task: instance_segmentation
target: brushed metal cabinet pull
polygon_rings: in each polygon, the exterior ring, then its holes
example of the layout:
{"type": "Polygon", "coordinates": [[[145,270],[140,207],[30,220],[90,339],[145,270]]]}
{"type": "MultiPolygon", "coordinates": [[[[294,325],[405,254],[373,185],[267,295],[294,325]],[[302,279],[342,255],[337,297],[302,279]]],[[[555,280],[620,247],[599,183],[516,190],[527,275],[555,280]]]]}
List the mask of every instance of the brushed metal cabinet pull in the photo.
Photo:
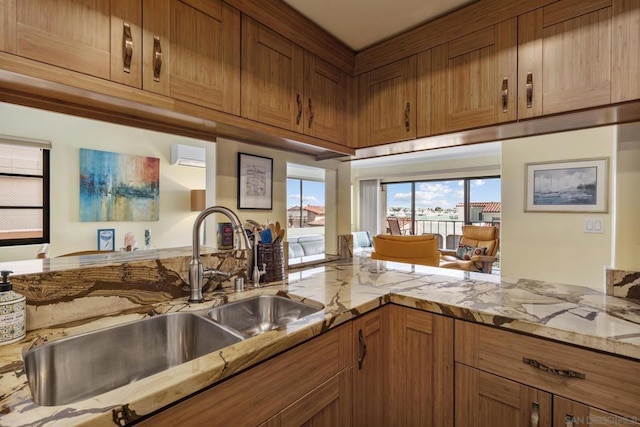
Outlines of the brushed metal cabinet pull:
{"type": "Polygon", "coordinates": [[[502,100],[502,112],[504,113],[508,112],[508,79],[509,78],[505,77],[502,82],[502,90],[501,94],[502,100]]]}
{"type": "Polygon", "coordinates": [[[535,368],[554,375],[569,378],[586,379],[586,375],[582,373],[576,371],[559,369],[550,367],[539,362],[533,359],[523,357],[522,362],[531,366],[535,368]]]}
{"type": "Polygon", "coordinates": [[[300,95],[301,94],[296,94],[297,111],[296,120],[296,124],[299,124],[301,119],[302,113],[302,101],[300,95]]]}
{"type": "Polygon", "coordinates": [[[310,97],[308,100],[308,106],[310,114],[308,121],[308,127],[311,128],[314,117],[314,113],[312,103],[312,101],[310,97]]]}
{"type": "Polygon", "coordinates": [[[533,94],[533,77],[532,72],[528,72],[527,74],[526,81],[526,108],[532,108],[533,94]]]}
{"type": "Polygon", "coordinates": [[[163,57],[162,52],[160,38],[154,35],[153,38],[153,81],[160,82],[160,76],[162,64],[163,57]]]}
{"type": "Polygon", "coordinates": [[[531,408],[530,427],[539,427],[540,417],[540,406],[538,402],[532,402],[531,408]]]}
{"type": "Polygon", "coordinates": [[[123,53],[123,69],[125,73],[130,73],[130,69],[132,60],[133,52],[133,42],[130,24],[125,22],[123,25],[123,47],[122,45],[123,53]]]}
{"type": "Polygon", "coordinates": [[[409,111],[410,113],[410,103],[408,102],[407,101],[404,113],[405,124],[405,128],[408,133],[410,130],[409,111]]]}
{"type": "Polygon", "coordinates": [[[358,337],[360,348],[360,355],[358,359],[358,369],[361,370],[362,368],[363,362],[367,354],[367,347],[362,328],[358,332],[358,337]]]}

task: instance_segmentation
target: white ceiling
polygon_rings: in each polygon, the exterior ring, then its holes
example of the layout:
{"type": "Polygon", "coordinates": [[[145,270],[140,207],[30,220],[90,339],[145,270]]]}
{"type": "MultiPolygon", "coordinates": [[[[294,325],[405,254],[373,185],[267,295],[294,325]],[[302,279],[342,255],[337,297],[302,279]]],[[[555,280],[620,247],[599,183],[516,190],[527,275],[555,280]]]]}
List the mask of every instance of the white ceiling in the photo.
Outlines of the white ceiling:
{"type": "Polygon", "coordinates": [[[456,159],[480,157],[500,155],[502,142],[500,141],[475,144],[451,147],[400,154],[356,160],[351,161],[351,165],[352,169],[362,169],[376,167],[382,167],[392,165],[406,165],[420,163],[431,163],[456,159]]]}
{"type": "Polygon", "coordinates": [[[333,35],[355,51],[359,51],[423,23],[434,19],[468,4],[472,3],[477,0],[313,0],[282,0],[333,35]]]}

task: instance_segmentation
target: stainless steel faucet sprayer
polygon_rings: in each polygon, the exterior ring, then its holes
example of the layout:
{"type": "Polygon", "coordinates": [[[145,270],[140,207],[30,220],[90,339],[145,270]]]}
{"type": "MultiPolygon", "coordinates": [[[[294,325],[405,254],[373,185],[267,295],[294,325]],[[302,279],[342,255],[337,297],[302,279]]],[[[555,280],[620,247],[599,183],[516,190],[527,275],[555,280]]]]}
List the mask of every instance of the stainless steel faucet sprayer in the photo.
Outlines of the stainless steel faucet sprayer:
{"type": "Polygon", "coordinates": [[[205,209],[199,214],[195,220],[193,228],[192,245],[192,257],[189,266],[190,297],[188,301],[192,303],[196,303],[203,302],[203,281],[205,277],[210,277],[217,275],[229,278],[231,274],[212,269],[204,269],[203,265],[200,259],[200,227],[208,215],[215,213],[219,213],[228,217],[237,236],[236,241],[236,250],[251,250],[251,243],[237,215],[231,210],[222,206],[214,206],[205,209]]]}

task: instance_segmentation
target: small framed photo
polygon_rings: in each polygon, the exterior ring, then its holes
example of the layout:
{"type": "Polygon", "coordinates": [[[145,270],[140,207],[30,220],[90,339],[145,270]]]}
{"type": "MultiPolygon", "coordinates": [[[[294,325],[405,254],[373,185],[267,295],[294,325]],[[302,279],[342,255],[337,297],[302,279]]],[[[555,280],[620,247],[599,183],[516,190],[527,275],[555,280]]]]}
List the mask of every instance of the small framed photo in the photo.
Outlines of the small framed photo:
{"type": "Polygon", "coordinates": [[[98,250],[103,251],[111,251],[115,250],[115,229],[97,229],[97,238],[98,250]]]}
{"type": "Polygon", "coordinates": [[[525,164],[525,201],[524,210],[528,212],[598,212],[605,213],[608,209],[608,158],[593,158],[551,162],[529,163],[525,164]]]}
{"type": "Polygon", "coordinates": [[[265,157],[252,155],[244,153],[238,153],[238,209],[253,209],[272,210],[273,175],[273,159],[265,157]]]}

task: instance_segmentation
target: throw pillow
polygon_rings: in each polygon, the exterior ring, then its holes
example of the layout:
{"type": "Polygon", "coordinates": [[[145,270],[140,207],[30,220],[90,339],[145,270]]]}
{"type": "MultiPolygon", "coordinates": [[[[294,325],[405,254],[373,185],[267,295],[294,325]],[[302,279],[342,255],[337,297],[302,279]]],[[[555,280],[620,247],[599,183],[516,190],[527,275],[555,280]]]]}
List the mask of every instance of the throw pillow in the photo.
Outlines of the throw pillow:
{"type": "Polygon", "coordinates": [[[463,245],[459,245],[459,246],[456,252],[456,256],[458,259],[465,260],[470,260],[471,256],[473,256],[473,253],[475,248],[471,246],[463,245]]]}
{"type": "Polygon", "coordinates": [[[474,247],[466,245],[459,245],[458,250],[457,248],[456,255],[458,259],[465,260],[470,260],[472,256],[477,256],[486,255],[487,247],[474,247]]]}

